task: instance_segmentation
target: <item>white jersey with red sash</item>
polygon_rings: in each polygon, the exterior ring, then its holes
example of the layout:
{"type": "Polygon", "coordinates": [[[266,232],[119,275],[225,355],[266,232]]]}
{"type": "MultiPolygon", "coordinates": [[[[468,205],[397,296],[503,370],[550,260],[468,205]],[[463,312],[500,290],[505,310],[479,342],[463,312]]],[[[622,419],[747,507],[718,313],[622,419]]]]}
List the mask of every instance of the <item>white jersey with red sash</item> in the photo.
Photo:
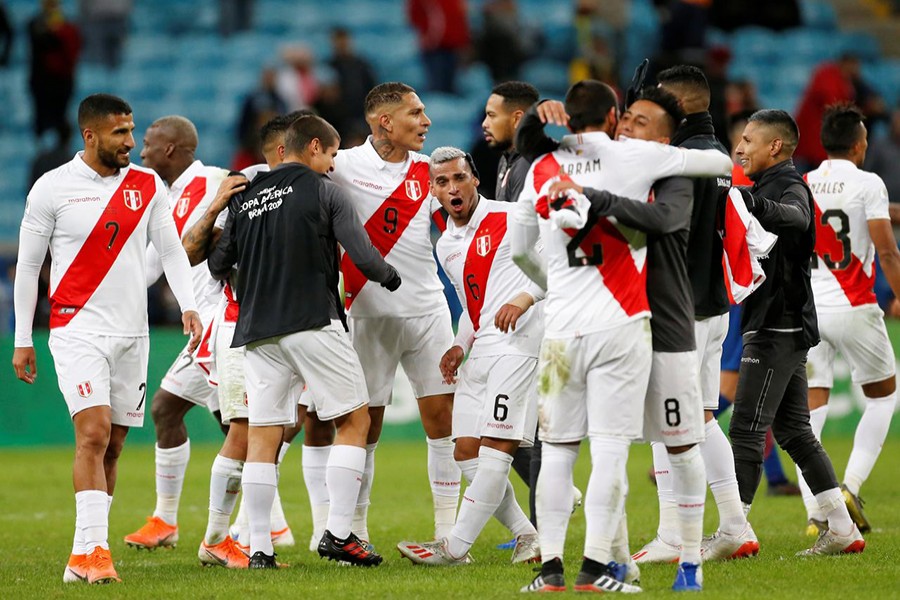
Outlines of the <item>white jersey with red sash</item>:
{"type": "Polygon", "coordinates": [[[431,222],[441,206],[429,193],[428,156],[411,152],[404,163],[387,163],[379,156],[370,139],[359,146],[337,152],[335,170],[328,176],[349,192],[354,206],[373,244],[391,265],[400,273],[403,283],[397,291],[392,293],[374,283],[367,281],[345,254],[341,262],[346,298],[346,306],[353,318],[386,316],[397,317],[424,316],[447,310],[434,258],[431,237],[431,222]]]}
{"type": "Polygon", "coordinates": [[[874,261],[875,249],[869,233],[868,221],[875,219],[889,219],[887,190],[879,175],[861,170],[848,160],[826,160],[816,169],[806,174],[805,178],[813,194],[815,204],[816,234],[815,256],[812,263],[811,283],[818,312],[836,312],[877,303],[873,289],[875,277],[874,261]]]}
{"type": "Polygon", "coordinates": [[[470,357],[512,355],[537,357],[542,336],[542,305],[538,304],[527,311],[520,319],[514,332],[503,333],[494,326],[494,317],[502,306],[522,292],[527,292],[538,300],[544,297],[543,291],[527,277],[512,260],[506,225],[516,207],[512,203],[489,200],[482,197],[466,226],[458,227],[450,220],[436,247],[439,262],[454,286],[463,308],[463,314],[460,318],[460,331],[467,329],[474,334],[474,345],[469,339],[462,342],[471,347],[470,357]]]}
{"type": "Polygon", "coordinates": [[[767,255],[778,239],[776,235],[765,230],[755,217],[749,213],[740,191],[736,188],[732,188],[727,195],[722,223],[724,229],[720,231],[723,243],[723,255],[722,260],[726,291],[732,304],[740,304],[765,281],[765,273],[758,260],[767,255]]]}
{"type": "Polygon", "coordinates": [[[646,289],[646,244],[644,235],[619,224],[611,217],[591,218],[582,230],[559,230],[551,227],[547,192],[550,185],[561,177],[570,178],[580,185],[602,190],[639,201],[648,201],[652,184],[658,179],[684,173],[685,157],[681,149],[641,140],[613,141],[603,131],[565,136],[559,149],[536,160],[528,172],[516,216],[520,223],[530,225],[537,221],[540,227],[547,264],[548,292],[545,311],[545,336],[551,338],[574,337],[615,327],[650,314],[646,289]]]}
{"type": "Polygon", "coordinates": [[[149,231],[173,226],[163,182],[154,171],[133,165],[123,168],[115,176],[103,177],[85,164],[79,152],[73,160],[41,177],[29,193],[22,228],[38,235],[50,237],[50,252],[53,257],[49,291],[51,308],[50,327],[111,336],[141,336],[147,334],[146,252],[149,231]]]}
{"type": "MultiPolygon", "coordinates": [[[[204,214],[215,197],[221,183],[229,172],[223,169],[204,165],[201,161],[195,160],[176,180],[168,190],[169,204],[179,237],[183,236],[204,214]]],[[[222,284],[212,278],[205,261],[191,268],[194,293],[198,305],[198,309],[204,322],[208,322],[221,297],[222,284]]]]}

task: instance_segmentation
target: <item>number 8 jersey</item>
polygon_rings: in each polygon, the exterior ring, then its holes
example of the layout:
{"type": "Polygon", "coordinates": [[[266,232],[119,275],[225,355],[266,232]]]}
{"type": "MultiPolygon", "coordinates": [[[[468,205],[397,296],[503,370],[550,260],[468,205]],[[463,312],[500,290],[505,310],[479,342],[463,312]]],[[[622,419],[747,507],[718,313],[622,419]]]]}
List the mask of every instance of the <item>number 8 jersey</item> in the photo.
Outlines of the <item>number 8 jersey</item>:
{"type": "Polygon", "coordinates": [[[887,190],[879,175],[861,170],[848,160],[826,160],[816,169],[804,176],[814,196],[816,227],[816,243],[811,272],[811,283],[818,312],[834,312],[877,302],[873,289],[875,274],[874,265],[875,249],[869,233],[868,220],[889,218],[887,190]]]}
{"type": "Polygon", "coordinates": [[[403,283],[397,291],[392,293],[372,282],[368,282],[345,254],[341,262],[346,297],[345,304],[352,317],[412,317],[429,315],[446,310],[446,303],[433,254],[431,239],[432,216],[441,207],[429,192],[429,160],[426,155],[410,152],[404,163],[389,163],[380,158],[370,138],[360,146],[339,151],[335,160],[335,170],[328,176],[347,191],[373,245],[399,273],[403,283]]]}

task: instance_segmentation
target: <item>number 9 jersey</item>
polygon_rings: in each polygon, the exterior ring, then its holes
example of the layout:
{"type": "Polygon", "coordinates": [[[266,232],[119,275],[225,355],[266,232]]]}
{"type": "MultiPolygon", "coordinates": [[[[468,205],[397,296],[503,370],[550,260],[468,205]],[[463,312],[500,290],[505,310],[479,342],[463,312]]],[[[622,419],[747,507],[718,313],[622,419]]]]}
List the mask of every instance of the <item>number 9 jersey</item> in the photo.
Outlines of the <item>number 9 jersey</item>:
{"type": "Polygon", "coordinates": [[[869,233],[868,221],[876,219],[889,219],[887,190],[879,175],[861,170],[848,160],[826,160],[816,169],[804,176],[814,196],[816,228],[815,254],[812,260],[811,281],[817,313],[841,311],[856,307],[877,303],[873,290],[875,275],[874,265],[875,249],[869,233]]]}

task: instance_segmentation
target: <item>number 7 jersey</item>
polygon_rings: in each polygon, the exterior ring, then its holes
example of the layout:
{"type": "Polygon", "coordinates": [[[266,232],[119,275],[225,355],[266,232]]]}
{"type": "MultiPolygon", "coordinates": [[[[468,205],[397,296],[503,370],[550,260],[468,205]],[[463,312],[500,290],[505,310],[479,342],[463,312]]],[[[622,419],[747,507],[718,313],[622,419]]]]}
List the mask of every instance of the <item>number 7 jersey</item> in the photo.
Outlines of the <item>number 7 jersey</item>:
{"type": "Polygon", "coordinates": [[[432,216],[440,207],[429,191],[429,160],[426,155],[410,152],[404,163],[388,163],[379,156],[370,138],[360,146],[339,151],[335,160],[335,170],[328,175],[346,191],[374,246],[400,274],[403,284],[393,293],[366,279],[345,253],[341,262],[346,297],[345,304],[351,317],[411,317],[428,315],[447,310],[447,305],[434,258],[431,237],[432,216]]]}
{"type": "Polygon", "coordinates": [[[165,227],[175,228],[167,203],[165,187],[158,175],[151,170],[132,165],[121,169],[116,176],[102,177],[86,164],[78,153],[71,161],[41,177],[30,191],[21,227],[26,231],[49,239],[52,262],[50,281],[50,328],[63,327],[75,331],[125,337],[146,335],[148,331],[147,319],[146,250],[150,232],[165,227]]]}
{"type": "Polygon", "coordinates": [[[862,170],[848,160],[826,160],[816,169],[804,176],[813,194],[815,206],[816,232],[815,254],[812,260],[811,281],[817,312],[836,312],[877,302],[873,289],[875,276],[874,263],[875,249],[869,233],[868,220],[889,218],[887,189],[879,176],[862,170]]]}

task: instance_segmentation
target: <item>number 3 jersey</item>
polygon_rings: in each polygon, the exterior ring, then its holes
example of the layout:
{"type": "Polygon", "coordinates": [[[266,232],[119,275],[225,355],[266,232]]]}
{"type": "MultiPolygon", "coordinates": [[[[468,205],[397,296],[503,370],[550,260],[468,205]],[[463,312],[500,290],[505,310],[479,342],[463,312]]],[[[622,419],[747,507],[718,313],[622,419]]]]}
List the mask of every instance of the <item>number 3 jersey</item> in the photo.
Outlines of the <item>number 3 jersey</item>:
{"type": "Polygon", "coordinates": [[[546,258],[548,290],[545,312],[545,335],[552,338],[574,337],[615,327],[650,314],[646,289],[646,235],[617,223],[613,217],[590,217],[582,230],[558,230],[551,226],[547,193],[551,183],[567,177],[579,184],[639,201],[647,201],[654,180],[686,173],[688,151],[643,140],[612,141],[603,131],[563,137],[559,150],[536,159],[529,170],[516,214],[517,221],[523,225],[539,224],[546,258]]]}
{"type": "Polygon", "coordinates": [[[815,256],[812,263],[811,281],[817,312],[835,312],[877,302],[873,289],[875,274],[874,263],[875,249],[869,233],[868,220],[889,219],[887,190],[879,175],[861,170],[848,160],[826,160],[816,169],[804,176],[814,196],[816,228],[815,256]]]}
{"type": "Polygon", "coordinates": [[[542,303],[531,307],[518,321],[515,331],[502,332],[494,326],[495,316],[503,306],[522,292],[527,292],[537,301],[543,298],[544,292],[527,277],[512,260],[507,223],[515,209],[515,204],[481,198],[467,225],[457,226],[448,218],[447,227],[436,246],[438,261],[453,284],[463,308],[456,342],[466,350],[471,347],[470,357],[515,355],[537,357],[542,336],[542,303]]]}
{"type": "Polygon", "coordinates": [[[424,316],[446,310],[446,302],[434,259],[431,238],[432,215],[441,207],[429,192],[429,160],[426,155],[410,152],[404,163],[389,163],[380,158],[370,139],[354,148],[339,151],[335,160],[335,170],[328,175],[348,193],[371,241],[389,264],[396,268],[402,278],[402,286],[393,293],[366,279],[345,253],[340,266],[344,277],[345,305],[351,317],[403,317],[424,316]]]}
{"type": "Polygon", "coordinates": [[[146,251],[151,231],[174,227],[163,182],[153,170],[133,165],[123,168],[114,176],[102,177],[85,163],[79,153],[73,160],[41,177],[30,191],[21,227],[23,231],[50,239],[51,266],[50,281],[50,328],[65,327],[69,330],[115,336],[142,336],[148,333],[147,316],[146,251]]]}

